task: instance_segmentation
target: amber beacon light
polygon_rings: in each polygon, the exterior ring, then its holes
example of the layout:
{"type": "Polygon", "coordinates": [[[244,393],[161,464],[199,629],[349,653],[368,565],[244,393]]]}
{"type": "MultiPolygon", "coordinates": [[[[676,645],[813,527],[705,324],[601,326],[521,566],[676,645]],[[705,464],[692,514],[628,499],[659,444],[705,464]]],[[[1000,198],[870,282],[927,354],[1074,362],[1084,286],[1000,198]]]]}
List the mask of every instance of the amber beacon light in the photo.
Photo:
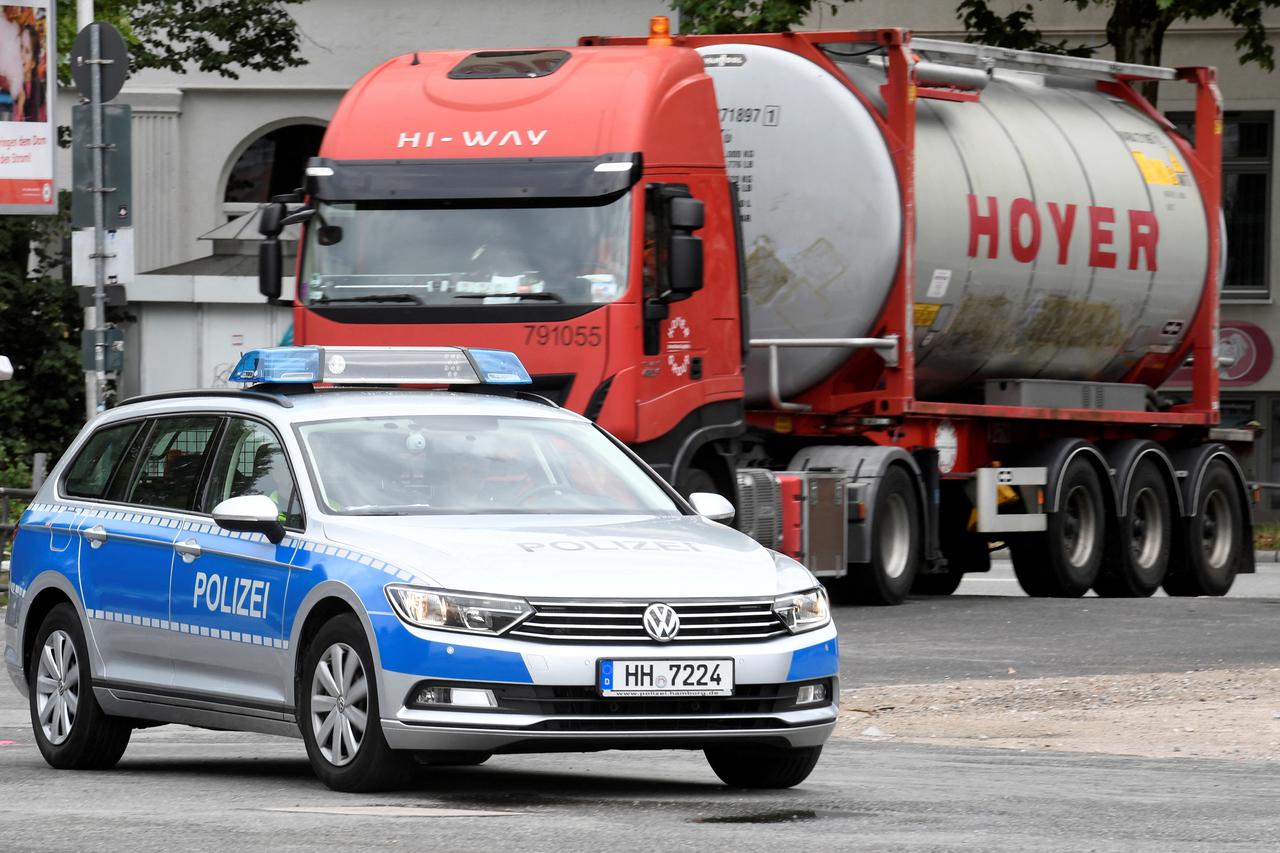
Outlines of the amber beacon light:
{"type": "Polygon", "coordinates": [[[650,46],[670,46],[673,44],[670,32],[670,19],[666,16],[652,16],[650,22],[650,31],[647,43],[650,46]]]}

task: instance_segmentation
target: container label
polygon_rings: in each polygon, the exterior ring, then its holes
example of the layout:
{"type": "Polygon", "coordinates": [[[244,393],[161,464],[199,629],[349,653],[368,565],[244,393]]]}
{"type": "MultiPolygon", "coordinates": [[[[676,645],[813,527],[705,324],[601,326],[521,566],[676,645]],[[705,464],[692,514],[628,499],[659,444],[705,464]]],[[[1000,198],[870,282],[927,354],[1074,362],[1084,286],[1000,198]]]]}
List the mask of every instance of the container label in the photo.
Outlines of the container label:
{"type": "Polygon", "coordinates": [[[933,299],[941,299],[945,297],[951,280],[952,272],[950,269],[934,269],[927,291],[927,297],[933,299]]]}

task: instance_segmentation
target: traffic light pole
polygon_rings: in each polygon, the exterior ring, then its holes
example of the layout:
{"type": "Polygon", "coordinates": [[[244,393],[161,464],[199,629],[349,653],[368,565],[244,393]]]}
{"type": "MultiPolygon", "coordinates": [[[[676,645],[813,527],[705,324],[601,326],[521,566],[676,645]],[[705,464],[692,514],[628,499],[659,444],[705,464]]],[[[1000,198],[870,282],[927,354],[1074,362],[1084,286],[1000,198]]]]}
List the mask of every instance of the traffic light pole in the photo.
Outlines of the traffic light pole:
{"type": "MultiPolygon", "coordinates": [[[[91,419],[99,410],[99,402],[100,396],[98,392],[99,385],[97,373],[86,371],[84,375],[86,414],[86,419],[91,419]]],[[[77,24],[77,32],[90,25],[94,20],[94,0],[77,0],[76,4],[77,24]]],[[[97,309],[93,307],[85,307],[83,314],[83,329],[94,329],[98,328],[97,315],[97,309]]]]}
{"type": "Polygon", "coordinates": [[[91,88],[93,185],[94,251],[94,367],[97,410],[105,409],[106,371],[106,349],[105,297],[106,273],[105,194],[112,190],[105,187],[102,88],[102,65],[111,61],[101,59],[101,29],[93,26],[90,33],[91,45],[91,88]]]}

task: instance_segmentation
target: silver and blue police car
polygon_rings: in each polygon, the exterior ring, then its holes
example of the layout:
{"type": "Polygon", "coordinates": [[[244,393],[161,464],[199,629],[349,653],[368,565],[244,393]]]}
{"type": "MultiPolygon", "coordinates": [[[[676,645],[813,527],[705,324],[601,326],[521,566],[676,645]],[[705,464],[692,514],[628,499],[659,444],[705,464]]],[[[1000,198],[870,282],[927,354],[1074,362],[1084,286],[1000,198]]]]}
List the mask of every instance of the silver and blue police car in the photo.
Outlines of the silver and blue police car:
{"type": "Polygon", "coordinates": [[[11,593],[5,620],[5,663],[28,700],[36,744],[48,763],[57,768],[107,768],[119,761],[135,727],[166,723],[299,736],[320,780],[338,790],[372,790],[398,784],[415,764],[476,764],[495,753],[614,749],[702,749],[717,776],[733,787],[790,787],[808,777],[837,718],[838,645],[823,589],[804,567],[726,526],[733,507],[719,495],[694,494],[688,504],[633,454],[588,420],[517,389],[530,378],[513,354],[493,350],[300,347],[251,351],[232,375],[248,387],[137,398],[94,419],[77,438],[22,518],[13,548],[11,593]],[[397,389],[405,385],[450,385],[455,391],[397,389]]]}

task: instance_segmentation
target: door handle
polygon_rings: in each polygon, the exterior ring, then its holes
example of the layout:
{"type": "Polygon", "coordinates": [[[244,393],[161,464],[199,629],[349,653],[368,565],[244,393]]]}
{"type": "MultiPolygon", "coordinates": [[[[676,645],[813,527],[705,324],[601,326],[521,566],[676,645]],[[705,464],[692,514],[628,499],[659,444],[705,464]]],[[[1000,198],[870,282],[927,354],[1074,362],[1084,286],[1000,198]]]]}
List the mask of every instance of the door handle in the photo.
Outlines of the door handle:
{"type": "Polygon", "coordinates": [[[108,534],[103,526],[99,524],[87,529],[83,531],[83,537],[89,541],[91,548],[96,549],[108,540],[108,534]]]}
{"type": "Polygon", "coordinates": [[[174,543],[174,549],[181,557],[185,563],[191,563],[202,554],[202,549],[199,543],[193,538],[174,543]]]}

